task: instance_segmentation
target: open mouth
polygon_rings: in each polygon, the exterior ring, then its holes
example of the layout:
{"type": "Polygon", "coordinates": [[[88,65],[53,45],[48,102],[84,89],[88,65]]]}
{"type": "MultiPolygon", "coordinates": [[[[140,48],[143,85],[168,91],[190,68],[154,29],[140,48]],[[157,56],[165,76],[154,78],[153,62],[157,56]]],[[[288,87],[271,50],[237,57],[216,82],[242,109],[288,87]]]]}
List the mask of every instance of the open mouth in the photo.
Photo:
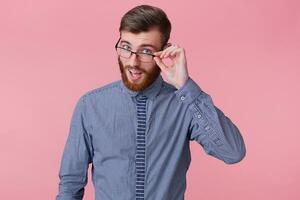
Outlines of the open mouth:
{"type": "Polygon", "coordinates": [[[129,70],[130,74],[130,78],[133,80],[139,80],[137,79],[141,78],[142,74],[142,71],[134,70],[129,70]]]}

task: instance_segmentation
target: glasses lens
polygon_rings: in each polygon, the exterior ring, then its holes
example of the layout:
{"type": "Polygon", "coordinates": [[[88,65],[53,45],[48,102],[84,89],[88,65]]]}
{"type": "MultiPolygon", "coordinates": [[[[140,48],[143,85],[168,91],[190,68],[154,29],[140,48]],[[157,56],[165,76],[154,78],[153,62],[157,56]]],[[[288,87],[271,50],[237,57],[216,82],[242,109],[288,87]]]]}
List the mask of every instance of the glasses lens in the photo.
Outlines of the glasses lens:
{"type": "Polygon", "coordinates": [[[125,58],[129,58],[131,54],[131,52],[125,49],[119,48],[117,48],[117,52],[119,56],[120,54],[120,56],[125,58]]]}
{"type": "Polygon", "coordinates": [[[139,55],[138,53],[140,61],[145,62],[152,62],[153,58],[153,56],[148,54],[142,53],[140,53],[139,55]]]}
{"type": "MultiPolygon", "coordinates": [[[[152,62],[153,58],[153,56],[149,54],[141,53],[137,53],[138,57],[138,59],[142,62],[152,62]]],[[[124,58],[130,58],[131,54],[131,51],[129,50],[118,47],[117,46],[117,51],[118,55],[124,58]]]]}

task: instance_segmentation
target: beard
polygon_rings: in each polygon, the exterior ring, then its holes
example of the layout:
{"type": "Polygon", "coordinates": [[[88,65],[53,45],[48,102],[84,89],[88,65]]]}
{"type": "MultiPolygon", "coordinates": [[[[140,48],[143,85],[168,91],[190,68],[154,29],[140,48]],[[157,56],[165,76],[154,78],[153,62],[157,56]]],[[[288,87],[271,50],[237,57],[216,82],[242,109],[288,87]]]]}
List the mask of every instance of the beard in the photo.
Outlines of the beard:
{"type": "Polygon", "coordinates": [[[120,57],[118,57],[119,68],[120,70],[122,79],[125,86],[129,89],[135,91],[141,91],[145,89],[149,86],[156,80],[159,75],[161,71],[161,69],[155,64],[154,68],[150,71],[148,72],[136,67],[133,67],[128,65],[124,66],[120,59],[120,57]],[[143,78],[141,82],[139,83],[134,83],[130,81],[126,72],[126,71],[130,72],[127,70],[131,68],[135,68],[139,70],[143,73],[143,78]]]}

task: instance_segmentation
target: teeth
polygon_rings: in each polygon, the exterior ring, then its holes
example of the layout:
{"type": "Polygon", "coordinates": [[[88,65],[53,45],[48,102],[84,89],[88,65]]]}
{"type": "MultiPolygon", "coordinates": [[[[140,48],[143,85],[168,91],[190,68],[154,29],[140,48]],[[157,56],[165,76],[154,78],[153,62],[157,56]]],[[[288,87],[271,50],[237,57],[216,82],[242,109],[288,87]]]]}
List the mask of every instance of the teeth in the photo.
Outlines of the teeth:
{"type": "Polygon", "coordinates": [[[131,73],[136,74],[141,74],[143,72],[134,70],[129,70],[131,73]]]}

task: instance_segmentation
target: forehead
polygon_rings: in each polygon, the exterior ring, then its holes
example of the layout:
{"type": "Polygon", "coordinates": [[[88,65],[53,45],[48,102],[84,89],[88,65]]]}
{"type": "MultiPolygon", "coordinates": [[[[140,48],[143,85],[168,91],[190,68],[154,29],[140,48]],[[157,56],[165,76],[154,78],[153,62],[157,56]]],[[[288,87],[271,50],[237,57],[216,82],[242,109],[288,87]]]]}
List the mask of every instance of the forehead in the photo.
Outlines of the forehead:
{"type": "Polygon", "coordinates": [[[136,47],[144,46],[148,44],[149,45],[156,47],[157,49],[160,47],[161,43],[161,34],[159,30],[155,29],[150,29],[150,30],[146,32],[134,33],[127,31],[122,31],[121,34],[121,42],[124,41],[125,41],[129,42],[131,46],[136,47]]]}

